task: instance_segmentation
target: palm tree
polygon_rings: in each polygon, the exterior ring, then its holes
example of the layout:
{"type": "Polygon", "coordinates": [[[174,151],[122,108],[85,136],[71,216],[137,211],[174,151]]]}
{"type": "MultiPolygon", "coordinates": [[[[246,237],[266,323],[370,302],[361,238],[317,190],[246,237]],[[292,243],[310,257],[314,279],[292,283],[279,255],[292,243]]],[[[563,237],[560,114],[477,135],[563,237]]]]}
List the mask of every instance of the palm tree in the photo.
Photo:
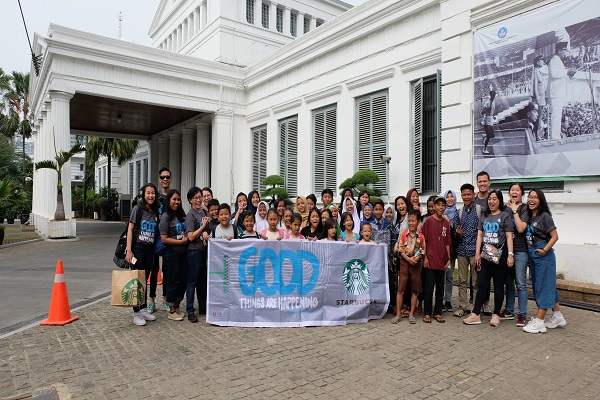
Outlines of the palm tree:
{"type": "Polygon", "coordinates": [[[64,165],[75,155],[85,150],[86,149],[77,142],[70,150],[66,151],[57,152],[54,160],[46,160],[35,163],[35,170],[44,169],[50,169],[57,172],[57,206],[55,211],[54,218],[57,221],[64,221],[65,219],[64,205],[63,201],[62,182],[61,172],[64,165]]]}
{"type": "Polygon", "coordinates": [[[101,155],[107,157],[107,187],[111,188],[111,170],[112,158],[116,159],[119,165],[121,165],[133,158],[137,150],[139,143],[137,140],[129,139],[122,139],[99,137],[90,137],[86,147],[86,163],[89,156],[91,164],[96,163],[101,155]]]}
{"type": "Polygon", "coordinates": [[[29,74],[20,73],[15,71],[9,76],[0,71],[0,90],[2,90],[7,110],[7,115],[0,120],[0,130],[2,134],[8,137],[13,137],[17,134],[21,136],[22,142],[22,151],[24,157],[25,155],[25,140],[31,137],[32,126],[31,117],[28,100],[29,94],[29,74]]]}

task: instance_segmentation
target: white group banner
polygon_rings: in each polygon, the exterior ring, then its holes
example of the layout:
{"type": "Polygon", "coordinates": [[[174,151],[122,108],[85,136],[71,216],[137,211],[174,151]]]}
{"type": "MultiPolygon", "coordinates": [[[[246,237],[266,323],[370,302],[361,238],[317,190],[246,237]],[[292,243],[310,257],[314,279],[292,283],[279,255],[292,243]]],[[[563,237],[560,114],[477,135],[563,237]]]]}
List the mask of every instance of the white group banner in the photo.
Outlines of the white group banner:
{"type": "Polygon", "coordinates": [[[363,323],[369,320],[382,318],[388,309],[389,301],[387,262],[387,246],[358,244],[339,242],[279,241],[247,240],[210,240],[208,251],[208,285],[207,322],[213,325],[251,327],[288,327],[342,325],[349,323],[363,323]]]}

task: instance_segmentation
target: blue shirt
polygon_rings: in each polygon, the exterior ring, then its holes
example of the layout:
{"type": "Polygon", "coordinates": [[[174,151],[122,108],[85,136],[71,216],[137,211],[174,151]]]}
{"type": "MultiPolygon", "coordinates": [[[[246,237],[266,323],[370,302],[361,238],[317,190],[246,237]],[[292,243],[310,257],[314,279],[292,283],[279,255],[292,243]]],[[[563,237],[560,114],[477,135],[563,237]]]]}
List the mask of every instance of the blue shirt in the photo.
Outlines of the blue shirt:
{"type": "Polygon", "coordinates": [[[373,234],[371,239],[378,243],[382,243],[390,245],[390,237],[389,222],[384,218],[378,221],[374,218],[370,223],[372,227],[373,234]]]}
{"type": "Polygon", "coordinates": [[[479,220],[475,204],[474,202],[470,208],[464,207],[455,214],[453,224],[455,227],[462,226],[462,235],[458,237],[457,256],[474,256],[475,254],[479,220]]]}

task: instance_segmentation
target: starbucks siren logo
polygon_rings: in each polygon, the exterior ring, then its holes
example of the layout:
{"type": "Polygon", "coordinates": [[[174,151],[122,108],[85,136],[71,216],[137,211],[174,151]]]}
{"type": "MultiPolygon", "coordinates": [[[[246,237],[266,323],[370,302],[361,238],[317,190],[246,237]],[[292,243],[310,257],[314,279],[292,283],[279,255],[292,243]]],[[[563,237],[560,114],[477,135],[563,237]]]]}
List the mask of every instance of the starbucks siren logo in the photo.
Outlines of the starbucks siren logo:
{"type": "Polygon", "coordinates": [[[143,283],[139,279],[135,278],[132,279],[124,285],[121,291],[121,298],[124,304],[132,305],[134,304],[143,304],[145,295],[143,283]]]}
{"type": "Polygon", "coordinates": [[[352,259],[346,263],[342,276],[342,281],[348,292],[354,295],[359,295],[365,292],[369,288],[370,280],[370,274],[367,266],[361,259],[352,259]]]}

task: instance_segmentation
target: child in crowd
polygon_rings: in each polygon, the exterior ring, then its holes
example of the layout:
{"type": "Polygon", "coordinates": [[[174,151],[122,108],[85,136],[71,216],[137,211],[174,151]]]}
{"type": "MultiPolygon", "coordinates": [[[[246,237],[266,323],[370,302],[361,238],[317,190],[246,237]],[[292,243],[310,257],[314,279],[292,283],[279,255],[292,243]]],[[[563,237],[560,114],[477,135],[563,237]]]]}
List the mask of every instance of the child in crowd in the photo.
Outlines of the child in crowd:
{"type": "Polygon", "coordinates": [[[336,228],[338,238],[340,237],[341,233],[342,230],[340,226],[341,222],[341,216],[339,212],[339,208],[337,204],[332,203],[329,207],[328,209],[330,210],[332,219],[331,220],[334,225],[336,228]]]}
{"type": "Polygon", "coordinates": [[[360,240],[360,236],[354,232],[355,224],[354,219],[351,213],[346,212],[342,214],[343,231],[341,233],[340,240],[348,242],[356,242],[360,240]]]}
{"type": "Polygon", "coordinates": [[[337,228],[334,224],[332,220],[328,221],[323,225],[324,237],[321,241],[337,241],[338,239],[337,228]]]}
{"type": "Polygon", "coordinates": [[[260,238],[267,240],[282,240],[285,235],[285,230],[278,228],[279,216],[279,211],[272,208],[268,210],[267,217],[268,227],[260,232],[260,238]]]}
{"type": "Polygon", "coordinates": [[[295,209],[296,212],[301,215],[302,219],[301,229],[308,225],[308,212],[306,202],[306,198],[303,196],[298,196],[296,200],[295,209]]]}
{"type": "Polygon", "coordinates": [[[394,207],[393,205],[388,203],[389,204],[385,204],[384,209],[383,218],[387,221],[387,225],[390,226],[394,224],[394,221],[396,216],[395,212],[394,207]]]}
{"type": "Polygon", "coordinates": [[[181,207],[181,199],[179,191],[172,189],[167,192],[166,201],[166,210],[160,218],[159,229],[161,237],[161,241],[165,244],[166,250],[163,259],[163,264],[164,282],[166,290],[166,301],[170,308],[168,316],[168,319],[178,321],[184,320],[185,315],[180,310],[180,304],[183,299],[186,289],[186,282],[185,277],[188,237],[185,226],[185,213],[181,207]]]}
{"type": "Polygon", "coordinates": [[[452,312],[453,311],[451,302],[453,286],[453,276],[455,268],[456,256],[456,227],[454,223],[455,221],[455,216],[457,212],[456,201],[456,194],[451,190],[447,190],[443,196],[446,199],[447,205],[444,215],[444,217],[448,219],[451,229],[451,236],[452,242],[450,264],[445,276],[445,282],[444,303],[443,307],[444,311],[452,312]]]}
{"type": "Polygon", "coordinates": [[[371,224],[367,223],[365,223],[361,225],[361,240],[358,242],[361,244],[373,245],[377,245],[377,243],[371,240],[373,231],[372,228],[371,224]]]}
{"type": "Polygon", "coordinates": [[[316,206],[317,200],[315,195],[313,194],[308,194],[310,195],[306,196],[307,210],[309,212],[316,208],[316,206]]]}
{"type": "Polygon", "coordinates": [[[384,217],[384,204],[382,200],[377,200],[373,206],[373,218],[370,223],[372,227],[373,231],[373,239],[376,243],[390,245],[390,234],[389,225],[388,221],[384,217]]]}
{"type": "Polygon", "coordinates": [[[242,239],[260,239],[259,234],[254,230],[255,223],[255,219],[254,215],[251,211],[247,211],[241,215],[243,222],[244,230],[240,233],[239,238],[242,239]]]}
{"type": "Polygon", "coordinates": [[[332,204],[333,200],[333,191],[330,189],[324,189],[321,194],[321,197],[323,205],[322,210],[327,208],[332,204]]]}
{"type": "MultiPolygon", "coordinates": [[[[420,214],[417,210],[411,210],[408,215],[408,228],[401,231],[399,239],[393,251],[400,256],[399,266],[398,285],[396,296],[396,304],[402,304],[405,292],[409,281],[411,293],[409,317],[409,323],[414,324],[416,323],[415,315],[417,303],[417,297],[421,290],[421,279],[420,262],[425,252],[426,244],[425,239],[422,233],[418,233],[417,229],[419,224],[420,214]]],[[[401,321],[401,307],[396,307],[396,315],[391,322],[395,324],[401,321]]]]}
{"type": "Polygon", "coordinates": [[[238,238],[238,230],[230,223],[231,209],[229,204],[223,203],[218,208],[218,213],[219,225],[216,226],[212,233],[212,237],[216,239],[222,239],[229,240],[238,238]]]}
{"type": "Polygon", "coordinates": [[[430,324],[433,310],[433,317],[437,322],[444,323],[445,320],[442,314],[442,310],[445,279],[445,271],[448,266],[450,258],[450,247],[451,243],[450,232],[450,225],[448,221],[444,216],[444,212],[446,207],[446,199],[442,197],[437,197],[434,201],[434,212],[431,216],[427,218],[423,224],[421,232],[425,239],[426,245],[424,263],[424,312],[423,321],[430,324]],[[435,305],[434,308],[432,300],[435,288],[435,305]]]}
{"type": "Polygon", "coordinates": [[[283,199],[279,199],[275,202],[275,206],[276,214],[278,219],[277,224],[277,229],[285,229],[285,224],[283,218],[284,218],[285,210],[287,207],[286,201],[283,199]]]}
{"type": "Polygon", "coordinates": [[[321,214],[317,208],[313,208],[309,213],[309,225],[301,230],[302,235],[309,240],[317,240],[323,237],[322,227],[321,214]]]}
{"type": "Polygon", "coordinates": [[[428,198],[426,204],[427,209],[427,213],[426,214],[422,216],[422,222],[424,223],[427,218],[435,214],[435,210],[434,203],[436,199],[439,196],[433,195],[429,197],[428,198]]]}
{"type": "Polygon", "coordinates": [[[300,232],[300,227],[302,223],[302,216],[297,213],[293,213],[292,218],[291,226],[289,231],[287,231],[284,240],[304,240],[305,238],[300,232]]]}
{"type": "Polygon", "coordinates": [[[367,204],[363,206],[361,224],[368,223],[370,224],[374,220],[373,213],[373,206],[369,203],[367,203],[367,204]]]}
{"type": "Polygon", "coordinates": [[[243,231],[244,227],[243,225],[243,221],[241,217],[245,212],[247,208],[248,203],[248,199],[245,193],[241,192],[236,196],[235,209],[232,218],[232,224],[236,227],[239,232],[243,231]]]}
{"type": "Polygon", "coordinates": [[[366,205],[370,203],[370,196],[368,192],[363,190],[359,194],[358,198],[357,211],[358,215],[361,220],[363,218],[363,214],[364,208],[366,205]]]}
{"type": "Polygon", "coordinates": [[[267,218],[268,204],[264,201],[260,201],[258,205],[257,210],[255,214],[255,231],[260,232],[264,229],[266,229],[268,225],[267,218]]]}
{"type": "Polygon", "coordinates": [[[332,220],[332,215],[330,210],[326,208],[324,208],[320,211],[321,213],[321,219],[323,226],[327,221],[332,220]]]}
{"type": "Polygon", "coordinates": [[[284,211],[284,215],[283,220],[284,224],[284,228],[286,232],[290,230],[292,222],[293,216],[293,212],[291,208],[287,207],[286,208],[284,211]]]}
{"type": "Polygon", "coordinates": [[[211,199],[206,203],[207,205],[208,215],[209,219],[208,230],[203,232],[203,236],[204,240],[208,240],[212,235],[215,229],[219,225],[219,221],[218,214],[220,204],[217,199],[211,199]]]}
{"type": "Polygon", "coordinates": [[[360,232],[360,220],[357,208],[356,202],[351,197],[347,197],[344,201],[343,206],[343,213],[349,213],[353,219],[354,225],[354,233],[359,234],[360,232]]]}

